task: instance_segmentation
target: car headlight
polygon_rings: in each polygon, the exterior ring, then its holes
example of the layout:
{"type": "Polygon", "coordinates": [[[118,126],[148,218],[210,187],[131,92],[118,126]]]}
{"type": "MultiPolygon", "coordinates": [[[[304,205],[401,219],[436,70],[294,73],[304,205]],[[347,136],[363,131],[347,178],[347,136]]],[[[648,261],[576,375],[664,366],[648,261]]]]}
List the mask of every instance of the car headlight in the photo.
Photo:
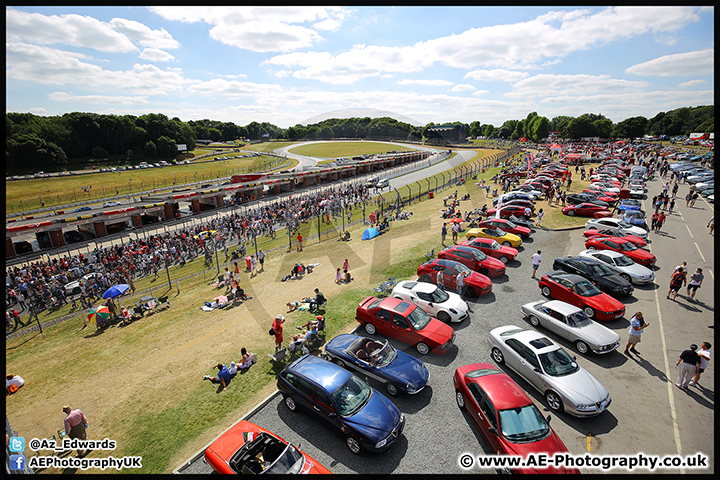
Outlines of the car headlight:
{"type": "Polygon", "coordinates": [[[580,404],[576,406],[577,411],[578,410],[583,410],[587,411],[591,410],[595,410],[596,408],[595,404],[580,404]]]}
{"type": "Polygon", "coordinates": [[[386,445],[387,441],[387,438],[376,443],[375,448],[381,448],[386,445]]]}
{"type": "Polygon", "coordinates": [[[456,314],[458,313],[455,309],[451,308],[449,308],[449,310],[452,314],[456,314]]]}

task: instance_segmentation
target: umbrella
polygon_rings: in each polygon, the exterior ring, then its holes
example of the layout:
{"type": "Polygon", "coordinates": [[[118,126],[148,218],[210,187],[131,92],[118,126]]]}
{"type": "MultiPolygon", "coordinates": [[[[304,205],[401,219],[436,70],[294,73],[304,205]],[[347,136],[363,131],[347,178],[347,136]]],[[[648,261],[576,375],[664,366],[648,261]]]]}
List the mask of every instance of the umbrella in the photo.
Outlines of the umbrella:
{"type": "Polygon", "coordinates": [[[461,218],[456,218],[458,217],[451,219],[451,223],[462,223],[464,220],[461,218]]]}
{"type": "Polygon", "coordinates": [[[107,306],[99,306],[97,307],[93,307],[88,314],[88,318],[89,322],[97,325],[97,319],[99,316],[101,320],[106,321],[110,318],[111,314],[107,306]]]}
{"type": "Polygon", "coordinates": [[[218,304],[227,303],[228,303],[228,297],[223,295],[219,295],[212,300],[215,300],[218,304]]]}
{"type": "Polygon", "coordinates": [[[126,292],[129,288],[129,284],[119,284],[113,286],[108,289],[102,294],[102,298],[107,299],[116,297],[126,292]]]}

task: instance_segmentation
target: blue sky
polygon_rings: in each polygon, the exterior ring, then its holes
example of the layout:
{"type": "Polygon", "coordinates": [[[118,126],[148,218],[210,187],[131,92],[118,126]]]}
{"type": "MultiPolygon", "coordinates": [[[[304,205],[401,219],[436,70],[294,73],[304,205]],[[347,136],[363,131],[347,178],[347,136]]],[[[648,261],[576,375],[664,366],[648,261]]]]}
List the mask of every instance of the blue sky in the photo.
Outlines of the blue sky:
{"type": "Polygon", "coordinates": [[[523,119],[532,111],[549,118],[561,115],[601,114],[616,122],[638,115],[649,116],[683,106],[714,104],[714,7],[172,7],[6,7],[6,111],[42,115],[60,115],[73,111],[136,115],[160,113],[186,121],[207,118],[245,125],[255,120],[287,128],[313,116],[344,108],[382,109],[409,117],[424,125],[429,122],[478,121],[499,126],[507,119],[523,119]]]}

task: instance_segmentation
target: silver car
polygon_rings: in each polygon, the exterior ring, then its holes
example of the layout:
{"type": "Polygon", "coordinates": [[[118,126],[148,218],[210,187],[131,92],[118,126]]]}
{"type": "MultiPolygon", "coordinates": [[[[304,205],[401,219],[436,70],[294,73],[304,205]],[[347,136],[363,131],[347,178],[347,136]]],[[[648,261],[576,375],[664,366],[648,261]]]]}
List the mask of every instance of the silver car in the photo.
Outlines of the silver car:
{"type": "Polygon", "coordinates": [[[526,380],[544,396],[549,407],[556,412],[565,411],[572,415],[580,417],[596,416],[603,412],[611,402],[608,391],[588,372],[576,363],[575,359],[559,346],[542,334],[533,330],[524,329],[511,324],[491,330],[488,339],[491,349],[491,357],[499,364],[505,364],[526,380]]]}
{"type": "Polygon", "coordinates": [[[527,317],[530,324],[537,328],[541,326],[574,344],[577,351],[583,355],[591,351],[597,354],[610,353],[619,347],[620,341],[620,335],[592,320],[579,308],[558,300],[542,300],[525,304],[521,308],[523,314],[527,317]]]}
{"type": "Polygon", "coordinates": [[[586,222],[585,227],[587,229],[594,229],[599,230],[610,229],[621,233],[624,235],[629,234],[637,236],[644,239],[648,238],[648,231],[640,227],[621,220],[617,218],[607,218],[590,219],[586,222]]]}
{"type": "Polygon", "coordinates": [[[622,277],[634,284],[644,284],[653,282],[655,278],[654,272],[650,269],[637,263],[633,260],[622,253],[609,250],[584,250],[578,253],[579,256],[590,257],[605,263],[610,268],[615,271],[622,277]]]}
{"type": "Polygon", "coordinates": [[[460,322],[468,318],[469,306],[458,294],[451,292],[446,292],[431,283],[416,281],[402,281],[397,283],[393,289],[391,296],[408,302],[414,304],[424,310],[432,316],[446,323],[455,322],[460,322]]]}

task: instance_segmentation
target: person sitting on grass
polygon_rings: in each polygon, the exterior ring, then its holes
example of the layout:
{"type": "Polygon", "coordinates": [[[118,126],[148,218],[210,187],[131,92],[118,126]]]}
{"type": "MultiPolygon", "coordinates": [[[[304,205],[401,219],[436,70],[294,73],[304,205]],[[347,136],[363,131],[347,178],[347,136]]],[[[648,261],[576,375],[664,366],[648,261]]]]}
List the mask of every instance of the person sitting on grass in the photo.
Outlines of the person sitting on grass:
{"type": "Polygon", "coordinates": [[[227,382],[229,382],[232,376],[229,369],[226,365],[220,363],[215,366],[218,370],[217,376],[213,376],[205,375],[202,380],[209,380],[214,383],[220,382],[223,388],[223,392],[227,390],[227,382]]]}
{"type": "Polygon", "coordinates": [[[348,271],[346,268],[344,271],[344,281],[346,284],[351,282],[354,279],[348,271]]]}
{"type": "Polygon", "coordinates": [[[238,369],[244,370],[250,367],[254,363],[252,359],[252,354],[248,353],[245,347],[241,347],[241,359],[237,363],[238,369]]]}
{"type": "Polygon", "coordinates": [[[316,293],[315,298],[310,301],[309,311],[312,311],[316,309],[321,305],[326,302],[324,295],[320,292],[318,288],[314,288],[315,295],[316,293]]]}
{"type": "Polygon", "coordinates": [[[298,309],[300,305],[300,302],[298,301],[291,301],[293,302],[289,302],[286,304],[288,308],[288,313],[292,312],[298,309]]]}
{"type": "Polygon", "coordinates": [[[340,268],[338,266],[336,273],[335,283],[338,284],[342,283],[343,281],[343,275],[340,268]]]}
{"type": "Polygon", "coordinates": [[[324,319],[322,315],[318,315],[315,319],[310,320],[304,324],[296,327],[299,331],[305,329],[309,330],[312,328],[317,329],[320,321],[324,319]]]}

